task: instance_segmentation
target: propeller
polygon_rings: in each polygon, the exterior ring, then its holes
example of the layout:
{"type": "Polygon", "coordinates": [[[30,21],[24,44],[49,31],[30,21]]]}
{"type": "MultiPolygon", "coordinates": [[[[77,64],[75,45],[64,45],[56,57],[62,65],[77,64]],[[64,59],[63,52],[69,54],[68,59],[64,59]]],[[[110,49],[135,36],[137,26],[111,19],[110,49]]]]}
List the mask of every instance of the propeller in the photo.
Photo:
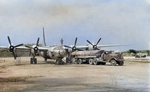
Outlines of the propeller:
{"type": "Polygon", "coordinates": [[[40,37],[39,39],[38,37],[37,42],[35,47],[31,47],[26,45],[25,47],[30,48],[28,49],[33,49],[34,50],[34,54],[37,54],[38,52],[39,41],[40,37]]]}
{"type": "Polygon", "coordinates": [[[83,51],[80,49],[76,48],[77,38],[76,36],[75,42],[73,47],[72,47],[65,45],[63,46],[70,48],[72,48],[72,51],[78,50],[83,51]]]}
{"type": "Polygon", "coordinates": [[[87,40],[88,43],[92,45],[94,50],[99,50],[97,47],[98,43],[100,42],[101,38],[100,38],[95,45],[91,43],[91,42],[87,40]]]}
{"type": "Polygon", "coordinates": [[[15,48],[23,45],[24,44],[19,44],[15,46],[12,45],[11,42],[9,35],[7,38],[8,38],[9,45],[10,45],[8,49],[9,52],[12,52],[14,59],[16,59],[16,56],[14,50],[15,48]]]}

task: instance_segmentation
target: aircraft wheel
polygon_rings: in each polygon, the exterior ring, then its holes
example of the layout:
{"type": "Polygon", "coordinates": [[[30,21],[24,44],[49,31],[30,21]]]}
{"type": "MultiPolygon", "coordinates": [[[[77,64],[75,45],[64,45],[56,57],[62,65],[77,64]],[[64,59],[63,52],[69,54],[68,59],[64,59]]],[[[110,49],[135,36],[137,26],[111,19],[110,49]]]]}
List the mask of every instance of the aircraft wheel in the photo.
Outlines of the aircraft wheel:
{"type": "Polygon", "coordinates": [[[111,65],[112,66],[116,66],[117,62],[116,64],[116,60],[112,60],[110,61],[111,65]]]}
{"type": "Polygon", "coordinates": [[[47,61],[47,58],[44,58],[45,62],[47,61]]]}
{"type": "Polygon", "coordinates": [[[33,58],[30,58],[30,64],[33,64],[33,58]]]}
{"type": "Polygon", "coordinates": [[[37,58],[34,59],[34,64],[37,64],[37,58]]]}
{"type": "Polygon", "coordinates": [[[92,65],[93,65],[93,59],[89,59],[89,64],[92,65]]]}
{"type": "Polygon", "coordinates": [[[81,59],[79,59],[79,64],[83,64],[83,60],[81,59]]]}

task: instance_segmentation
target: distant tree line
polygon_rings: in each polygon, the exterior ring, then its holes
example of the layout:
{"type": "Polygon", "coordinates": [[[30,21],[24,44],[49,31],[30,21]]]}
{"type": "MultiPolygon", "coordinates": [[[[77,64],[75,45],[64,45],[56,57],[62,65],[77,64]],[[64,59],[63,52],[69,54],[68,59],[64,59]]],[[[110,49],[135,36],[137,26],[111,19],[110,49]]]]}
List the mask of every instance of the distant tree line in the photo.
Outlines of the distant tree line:
{"type": "Polygon", "coordinates": [[[12,57],[12,54],[6,51],[2,51],[4,52],[0,52],[0,57],[12,57]]]}
{"type": "Polygon", "coordinates": [[[150,50],[139,50],[129,49],[129,50],[124,52],[124,55],[128,55],[127,56],[131,54],[143,53],[147,53],[149,57],[150,55],[150,50]]]}

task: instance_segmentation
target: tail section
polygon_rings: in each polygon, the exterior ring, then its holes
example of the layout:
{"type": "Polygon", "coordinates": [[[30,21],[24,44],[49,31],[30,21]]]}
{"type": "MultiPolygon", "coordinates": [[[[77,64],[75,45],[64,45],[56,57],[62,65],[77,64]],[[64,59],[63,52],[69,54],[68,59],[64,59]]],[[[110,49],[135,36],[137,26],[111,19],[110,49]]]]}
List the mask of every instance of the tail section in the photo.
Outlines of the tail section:
{"type": "Polygon", "coordinates": [[[45,38],[44,27],[43,28],[43,38],[44,46],[46,46],[45,38]]]}

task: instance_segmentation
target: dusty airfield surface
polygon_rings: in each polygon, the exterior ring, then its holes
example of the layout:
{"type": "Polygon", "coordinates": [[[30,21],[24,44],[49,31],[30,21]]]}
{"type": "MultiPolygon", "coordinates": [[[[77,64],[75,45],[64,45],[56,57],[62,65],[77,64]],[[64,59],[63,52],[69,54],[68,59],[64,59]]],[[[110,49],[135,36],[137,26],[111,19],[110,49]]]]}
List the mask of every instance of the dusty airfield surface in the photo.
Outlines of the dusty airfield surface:
{"type": "Polygon", "coordinates": [[[11,58],[0,58],[0,92],[67,92],[65,91],[72,92],[93,92],[97,91],[97,92],[101,91],[110,92],[121,92],[119,91],[126,92],[150,92],[150,57],[144,58],[125,57],[125,64],[122,66],[112,66],[108,63],[105,65],[91,65],[85,64],[79,65],[75,64],[57,65],[56,65],[51,61],[44,62],[44,59],[40,57],[37,57],[38,61],[38,64],[31,64],[29,63],[30,57],[22,57],[20,62],[16,62],[11,58]]]}

